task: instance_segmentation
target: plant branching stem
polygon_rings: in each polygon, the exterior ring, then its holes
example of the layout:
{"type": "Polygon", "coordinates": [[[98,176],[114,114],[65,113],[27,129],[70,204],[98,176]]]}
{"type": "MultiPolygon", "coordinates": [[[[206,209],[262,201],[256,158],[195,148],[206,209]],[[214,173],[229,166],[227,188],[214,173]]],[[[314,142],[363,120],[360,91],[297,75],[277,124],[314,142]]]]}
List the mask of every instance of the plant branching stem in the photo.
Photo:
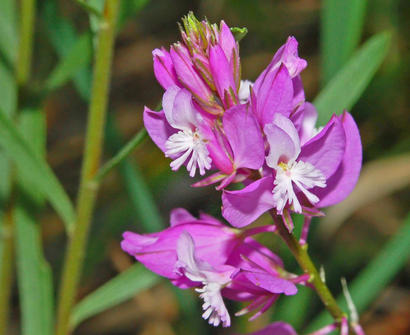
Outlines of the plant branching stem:
{"type": "Polygon", "coordinates": [[[308,244],[300,245],[296,238],[290,233],[283,223],[280,217],[278,217],[273,211],[269,211],[278,229],[278,232],[293,254],[296,260],[305,273],[309,273],[311,283],[314,287],[317,293],[324,305],[336,322],[340,323],[343,317],[347,317],[342,310],[341,310],[332,294],[325,283],[321,278],[317,269],[313,263],[307,251],[308,244]]]}
{"type": "Polygon", "coordinates": [[[90,103],[84,155],[77,204],[77,217],[73,232],[69,238],[69,244],[67,249],[59,295],[56,330],[56,335],[66,335],[70,333],[70,317],[82,268],[87,238],[99,184],[93,181],[99,167],[103,143],[103,137],[107,107],[107,102],[115,33],[115,27],[120,0],[106,0],[102,17],[100,23],[95,61],[91,99],[90,103]]]}
{"type": "Polygon", "coordinates": [[[95,176],[94,179],[95,182],[100,183],[108,173],[122,162],[147,136],[147,133],[144,127],[126,144],[124,145],[118,153],[103,165],[95,176]]]}

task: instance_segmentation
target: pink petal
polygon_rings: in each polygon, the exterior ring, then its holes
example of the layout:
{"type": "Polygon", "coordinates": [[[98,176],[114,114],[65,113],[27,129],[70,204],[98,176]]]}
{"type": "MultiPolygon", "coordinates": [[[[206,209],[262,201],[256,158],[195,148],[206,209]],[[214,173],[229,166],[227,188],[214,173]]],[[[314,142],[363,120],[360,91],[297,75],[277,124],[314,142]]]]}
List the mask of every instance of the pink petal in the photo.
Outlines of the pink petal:
{"type": "Polygon", "coordinates": [[[183,208],[176,208],[171,211],[170,216],[170,226],[175,226],[180,224],[190,222],[198,220],[185,209],[183,208]]]}
{"type": "Polygon", "coordinates": [[[198,124],[197,118],[199,114],[194,108],[192,101],[192,95],[188,90],[179,88],[178,86],[170,86],[164,94],[162,103],[165,115],[169,123],[173,128],[180,129],[190,129],[198,124]]]}
{"type": "Polygon", "coordinates": [[[165,143],[170,136],[175,133],[175,130],[171,127],[167,121],[165,116],[164,111],[156,112],[151,110],[147,107],[144,107],[143,119],[145,128],[146,128],[149,135],[155,144],[165,153],[165,143]]]}
{"type": "Polygon", "coordinates": [[[293,89],[294,93],[292,105],[293,105],[293,108],[297,108],[295,107],[302,105],[305,100],[305,95],[304,88],[300,74],[292,79],[293,89]]]}
{"type": "Polygon", "coordinates": [[[285,279],[273,276],[273,275],[265,273],[259,273],[245,272],[245,276],[255,285],[268,291],[272,293],[283,293],[286,295],[293,295],[297,293],[297,289],[295,285],[291,282],[285,279]]]}
{"type": "Polygon", "coordinates": [[[165,90],[172,86],[176,85],[181,86],[177,78],[175,70],[169,52],[163,48],[160,49],[155,49],[152,51],[154,72],[156,78],[161,85],[165,90]]]}
{"type": "Polygon", "coordinates": [[[265,212],[274,207],[272,194],[273,182],[273,178],[269,176],[260,179],[252,183],[243,189],[236,191],[224,191],[222,197],[222,204],[223,202],[222,213],[223,217],[234,227],[241,228],[250,224],[265,212]]]}
{"type": "Polygon", "coordinates": [[[353,189],[357,182],[360,173],[362,162],[362,148],[359,130],[352,116],[345,111],[342,115],[338,117],[342,122],[346,137],[346,147],[342,162],[336,171],[327,181],[327,187],[322,189],[315,189],[314,193],[321,199],[317,206],[320,207],[326,207],[337,203],[345,199],[353,189]]]}
{"type": "Polygon", "coordinates": [[[330,177],[336,170],[342,161],[345,149],[346,142],[346,138],[342,123],[337,117],[333,116],[324,129],[302,146],[301,152],[298,159],[299,160],[310,163],[322,172],[326,179],[330,177]]]}
{"type": "Polygon", "coordinates": [[[183,84],[187,88],[199,99],[205,102],[211,101],[212,97],[212,94],[209,88],[205,83],[200,76],[195,70],[191,59],[188,51],[183,45],[179,44],[175,44],[171,47],[170,54],[171,58],[173,62],[178,78],[183,84]]]}
{"type": "Polygon", "coordinates": [[[261,84],[259,89],[257,90],[255,82],[254,88],[257,104],[256,111],[259,121],[262,126],[272,122],[274,114],[279,113],[288,117],[292,111],[293,87],[292,81],[285,66],[281,65],[277,70],[268,72],[266,76],[261,84]]]}
{"type": "Polygon", "coordinates": [[[226,111],[223,117],[223,126],[225,133],[233,152],[235,168],[248,168],[257,170],[263,165],[265,154],[264,144],[261,131],[259,126],[251,111],[249,109],[248,111],[249,105],[239,105],[233,107],[226,111]]]}
{"type": "Polygon", "coordinates": [[[292,161],[296,159],[300,151],[300,146],[299,141],[297,136],[297,132],[290,120],[288,122],[283,119],[289,120],[284,117],[280,116],[277,120],[282,119],[278,122],[279,126],[274,123],[265,125],[264,130],[266,137],[270,147],[269,153],[266,159],[267,164],[272,168],[276,168],[281,161],[287,162],[292,161]]]}
{"type": "Polygon", "coordinates": [[[220,130],[215,126],[211,127],[204,125],[200,125],[200,131],[203,137],[207,139],[207,148],[213,164],[222,172],[227,175],[230,175],[234,170],[233,163],[230,157],[231,152],[229,145],[226,140],[225,136],[222,135],[220,130]]]}
{"type": "Polygon", "coordinates": [[[303,113],[303,118],[300,130],[299,132],[302,145],[308,141],[312,136],[314,131],[318,115],[317,111],[313,104],[307,102],[304,104],[303,113]]]}
{"type": "Polygon", "coordinates": [[[234,92],[236,92],[236,88],[234,82],[233,71],[227,58],[224,52],[220,46],[216,45],[217,46],[210,47],[209,56],[210,68],[213,79],[219,95],[222,100],[226,103],[225,98],[226,93],[230,92],[230,88],[234,92]]]}
{"type": "Polygon", "coordinates": [[[223,50],[226,57],[229,62],[231,61],[234,49],[235,50],[237,50],[237,45],[234,37],[230,29],[224,21],[222,20],[220,24],[219,44],[223,50]]]}

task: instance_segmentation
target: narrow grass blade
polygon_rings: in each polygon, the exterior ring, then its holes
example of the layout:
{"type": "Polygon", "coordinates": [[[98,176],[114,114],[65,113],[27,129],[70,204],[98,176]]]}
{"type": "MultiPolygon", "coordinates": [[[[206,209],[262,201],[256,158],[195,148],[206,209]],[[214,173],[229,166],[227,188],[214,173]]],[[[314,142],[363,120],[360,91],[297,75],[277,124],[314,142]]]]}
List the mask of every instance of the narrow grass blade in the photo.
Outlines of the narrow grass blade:
{"type": "MultiPolygon", "coordinates": [[[[410,246],[410,213],[409,213],[402,226],[393,238],[384,246],[382,250],[357,277],[349,286],[349,289],[354,302],[359,313],[363,311],[380,293],[396,275],[409,259],[410,255],[409,244],[410,246]]],[[[310,324],[307,330],[311,331],[332,322],[327,312],[323,312],[310,324]]],[[[339,305],[346,311],[347,307],[344,296],[340,296],[337,301],[339,305]]]]}
{"type": "Polygon", "coordinates": [[[19,172],[25,179],[30,179],[37,189],[51,204],[64,221],[66,225],[66,228],[69,232],[75,217],[75,213],[71,202],[66,193],[51,169],[45,161],[37,154],[33,151],[29,143],[24,139],[16,128],[4,113],[0,109],[0,145],[17,166],[19,172]]]}
{"type": "Polygon", "coordinates": [[[104,311],[129,299],[130,299],[142,290],[147,289],[158,283],[160,281],[160,277],[146,269],[140,264],[135,264],[130,268],[117,276],[87,296],[76,305],[72,315],[71,324],[74,328],[76,326],[86,319],[104,311]]]}
{"type": "MultiPolygon", "coordinates": [[[[136,164],[131,163],[131,160],[127,159],[128,160],[123,160],[119,166],[119,170],[132,204],[135,209],[138,218],[142,226],[146,232],[154,232],[163,229],[163,223],[157,207],[150,191],[136,164]]],[[[111,151],[116,150],[121,147],[122,140],[114,126],[112,118],[109,117],[107,121],[107,145],[111,151]]]]}
{"type": "Polygon", "coordinates": [[[0,59],[3,58],[3,61],[11,68],[14,63],[16,55],[17,50],[16,27],[16,0],[0,0],[0,12],[1,16],[0,23],[0,59]]]}
{"type": "MultiPolygon", "coordinates": [[[[64,18],[58,11],[57,4],[55,1],[49,1],[44,3],[44,6],[41,14],[47,27],[47,32],[51,42],[58,56],[62,59],[67,56],[78,42],[76,41],[79,37],[71,23],[64,18]]],[[[83,68],[78,70],[73,76],[74,84],[81,97],[85,100],[88,100],[90,96],[90,91],[92,78],[91,71],[89,67],[92,57],[89,57],[89,64],[84,64],[83,68]]],[[[90,45],[90,52],[92,52],[92,45],[90,45]]]]}
{"type": "Polygon", "coordinates": [[[350,109],[356,102],[367,86],[382,62],[386,55],[388,50],[391,38],[391,34],[387,33],[381,33],[371,38],[352,56],[347,64],[339,71],[319,94],[315,100],[314,104],[318,110],[319,115],[318,120],[318,125],[324,125],[330,119],[331,115],[343,113],[343,109],[350,109]]]}
{"type": "MultiPolygon", "coordinates": [[[[53,331],[53,286],[51,270],[43,255],[40,224],[36,223],[36,217],[39,211],[44,204],[44,198],[36,189],[30,179],[21,178],[18,176],[19,183],[15,214],[15,227],[17,266],[17,272],[22,320],[22,335],[51,335],[53,331]]],[[[18,120],[19,129],[33,151],[40,157],[45,157],[46,151],[46,124],[45,115],[40,108],[27,108],[19,111],[18,120]]]]}
{"type": "Polygon", "coordinates": [[[321,46],[322,68],[322,79],[323,83],[327,83],[349,59],[358,45],[359,44],[366,11],[367,0],[324,0],[322,8],[321,27],[321,46]]]}
{"type": "Polygon", "coordinates": [[[53,301],[52,274],[49,266],[43,257],[41,239],[40,227],[35,218],[37,210],[29,200],[24,198],[20,195],[16,205],[15,214],[15,227],[17,266],[18,283],[22,317],[22,335],[51,335],[53,331],[53,301]]]}
{"type": "Polygon", "coordinates": [[[129,141],[118,151],[118,153],[102,166],[98,172],[95,178],[96,181],[99,182],[113,169],[119,165],[124,159],[126,159],[129,154],[147,137],[147,133],[144,127],[129,141]]]}
{"type": "Polygon", "coordinates": [[[85,33],[79,37],[71,48],[61,60],[54,69],[47,80],[46,85],[46,90],[52,90],[56,89],[64,84],[69,80],[75,76],[79,71],[87,66],[91,63],[92,53],[92,45],[91,34],[85,33]]]}

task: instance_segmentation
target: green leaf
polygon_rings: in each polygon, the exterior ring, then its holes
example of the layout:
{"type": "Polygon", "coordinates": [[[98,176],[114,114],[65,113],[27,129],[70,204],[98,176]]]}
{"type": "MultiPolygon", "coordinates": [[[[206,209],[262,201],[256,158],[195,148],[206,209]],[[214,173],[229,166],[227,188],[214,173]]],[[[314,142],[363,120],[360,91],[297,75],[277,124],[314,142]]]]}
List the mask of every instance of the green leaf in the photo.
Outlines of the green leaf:
{"type": "Polygon", "coordinates": [[[236,41],[239,42],[247,35],[248,31],[248,30],[245,26],[244,28],[234,27],[230,28],[230,29],[232,33],[233,34],[236,41]]]}
{"type": "MultiPolygon", "coordinates": [[[[150,191],[143,177],[136,164],[131,162],[130,157],[126,160],[123,160],[119,165],[119,170],[128,194],[137,216],[146,232],[154,232],[163,229],[163,223],[157,207],[150,191]]],[[[115,128],[112,118],[108,116],[106,133],[107,143],[111,151],[118,150],[121,146],[122,140],[118,132],[115,128]]]]}
{"type": "Polygon", "coordinates": [[[22,317],[22,335],[51,335],[53,332],[53,301],[52,274],[49,266],[43,257],[41,239],[40,226],[36,221],[35,215],[36,211],[35,207],[31,205],[29,199],[24,199],[20,195],[15,208],[15,221],[17,265],[17,269],[19,292],[22,317]]]}
{"type": "Polygon", "coordinates": [[[79,37],[71,48],[57,65],[52,72],[47,80],[46,85],[46,90],[53,90],[63,85],[77,74],[79,70],[83,69],[91,63],[92,53],[92,45],[91,36],[89,33],[85,33],[79,37]]]}
{"type": "MultiPolygon", "coordinates": [[[[10,117],[13,115],[16,108],[16,101],[17,91],[15,81],[13,75],[7,67],[0,61],[0,108],[10,117]]],[[[10,175],[11,171],[10,161],[8,159],[4,150],[0,148],[0,211],[5,207],[5,203],[9,196],[10,191],[11,181],[10,175]]]]}
{"type": "Polygon", "coordinates": [[[17,44],[16,13],[16,0],[0,0],[0,11],[1,15],[0,24],[0,54],[11,69],[15,61],[17,50],[17,44]]]}
{"type": "Polygon", "coordinates": [[[158,283],[161,278],[143,267],[141,264],[135,264],[130,268],[103,285],[80,301],[74,308],[71,320],[71,324],[74,328],[76,326],[86,319],[104,311],[125,301],[130,299],[142,290],[147,289],[158,283]]]}
{"type": "MultiPolygon", "coordinates": [[[[365,308],[377,298],[382,290],[387,286],[409,259],[410,255],[410,213],[409,213],[402,226],[393,238],[384,246],[382,250],[368,265],[351,284],[348,283],[349,289],[354,302],[359,313],[365,310],[365,308]]],[[[332,322],[327,312],[322,312],[309,326],[307,331],[311,331],[332,322]]],[[[338,304],[346,311],[347,307],[344,296],[340,296],[337,300],[338,304]]]]}
{"type": "Polygon", "coordinates": [[[318,121],[318,125],[324,125],[330,118],[334,114],[340,114],[345,109],[349,109],[354,105],[369,83],[385,57],[389,48],[391,37],[391,33],[381,33],[369,39],[354,55],[349,61],[332,79],[320,93],[314,102],[319,114],[318,121]]]}
{"type": "MultiPolygon", "coordinates": [[[[47,26],[47,32],[51,42],[59,57],[62,58],[71,52],[78,40],[75,29],[70,22],[60,15],[57,8],[57,3],[53,1],[49,1],[44,4],[44,7],[42,13],[43,21],[47,26]]],[[[85,100],[88,100],[90,96],[90,91],[92,79],[92,75],[88,65],[88,64],[73,75],[74,84],[81,97],[85,100]]],[[[91,62],[91,56],[88,60],[90,65],[91,62]]],[[[90,49],[92,53],[92,45],[89,45],[90,49]]]]}
{"type": "Polygon", "coordinates": [[[0,111],[0,145],[17,166],[19,172],[25,179],[30,179],[37,189],[51,204],[64,221],[66,225],[66,229],[70,231],[73,222],[75,218],[75,213],[69,198],[48,164],[37,154],[33,151],[30,144],[24,139],[16,128],[1,109],[0,111]]]}
{"type": "Polygon", "coordinates": [[[88,2],[84,0],[75,0],[75,2],[90,14],[95,15],[98,17],[102,16],[101,15],[101,11],[100,8],[96,7],[88,2]]]}
{"type": "Polygon", "coordinates": [[[103,165],[95,176],[95,180],[99,182],[113,169],[126,159],[132,152],[138,146],[146,139],[147,135],[147,131],[143,128],[129,141],[118,151],[116,155],[103,165]]]}
{"type": "MultiPolygon", "coordinates": [[[[41,236],[41,226],[36,221],[36,217],[39,211],[44,204],[44,198],[37,192],[30,179],[23,179],[19,176],[19,184],[15,212],[17,271],[20,303],[22,316],[22,335],[51,335],[53,331],[53,291],[52,272],[43,255],[41,236]]],[[[46,151],[46,122],[44,112],[38,108],[27,108],[20,110],[18,117],[19,129],[35,153],[41,157],[45,157],[46,151]]]]}
{"type": "Polygon", "coordinates": [[[327,83],[350,58],[360,41],[366,9],[367,0],[324,0],[322,8],[321,27],[321,39],[322,75],[323,83],[327,83]]]}
{"type": "Polygon", "coordinates": [[[118,29],[121,29],[126,22],[131,18],[137,14],[149,1],[150,0],[129,0],[125,1],[122,1],[121,4],[118,21],[117,20],[118,29]]]}

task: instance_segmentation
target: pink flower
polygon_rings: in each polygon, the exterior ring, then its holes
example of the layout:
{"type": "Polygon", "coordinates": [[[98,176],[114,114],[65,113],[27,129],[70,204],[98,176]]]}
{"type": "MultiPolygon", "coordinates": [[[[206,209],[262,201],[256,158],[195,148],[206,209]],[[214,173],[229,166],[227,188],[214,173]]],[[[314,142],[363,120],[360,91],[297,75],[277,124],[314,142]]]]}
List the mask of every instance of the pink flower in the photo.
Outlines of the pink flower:
{"type": "Polygon", "coordinates": [[[144,122],[147,130],[153,140],[166,155],[172,159],[170,166],[174,170],[178,170],[184,163],[192,178],[198,168],[201,175],[205,174],[205,170],[210,169],[212,160],[208,151],[201,127],[206,127],[206,123],[201,115],[193,103],[191,95],[188,90],[179,88],[178,86],[170,86],[165,93],[163,97],[163,111],[157,113],[146,108],[144,112],[144,122]]]}
{"type": "Polygon", "coordinates": [[[142,235],[130,232],[124,232],[122,244],[122,249],[134,257],[152,271],[171,280],[173,284],[181,288],[195,287],[200,296],[204,301],[203,307],[204,311],[203,316],[211,324],[215,326],[221,324],[226,327],[230,325],[230,317],[224,303],[223,297],[234,300],[250,302],[249,306],[236,314],[241,315],[246,313],[256,311],[255,315],[251,319],[256,318],[268,309],[276,300],[280,294],[291,295],[297,292],[295,284],[306,281],[306,276],[299,277],[286,272],[283,268],[283,263],[280,258],[249,236],[266,231],[274,231],[273,226],[258,227],[239,233],[228,227],[223,225],[216,219],[202,213],[198,221],[183,209],[174,209],[171,214],[171,227],[157,233],[142,235]]]}
{"type": "Polygon", "coordinates": [[[198,220],[185,210],[180,208],[172,210],[170,221],[170,227],[160,232],[143,235],[131,232],[124,232],[121,244],[122,249],[142,263],[149,269],[154,272],[173,281],[175,285],[182,287],[189,287],[193,286],[192,281],[184,279],[184,276],[175,272],[175,266],[177,262],[177,242],[182,232],[186,232],[190,234],[195,243],[197,257],[205,260],[212,266],[216,267],[225,264],[232,251],[241,240],[234,230],[222,224],[214,218],[205,214],[201,214],[198,220]]]}
{"type": "Polygon", "coordinates": [[[149,135],[166,156],[172,158],[171,167],[175,171],[185,164],[192,178],[198,168],[201,175],[211,168],[215,168],[220,171],[201,182],[195,186],[207,185],[220,181],[223,188],[236,178],[246,178],[249,169],[258,169],[263,165],[265,152],[262,134],[255,118],[246,105],[235,106],[226,111],[222,118],[222,123],[217,122],[213,119],[203,114],[193,100],[188,90],[182,89],[177,86],[170,86],[165,93],[163,99],[163,111],[155,112],[146,108],[144,112],[144,123],[149,135]]]}
{"type": "Polygon", "coordinates": [[[265,125],[264,130],[270,149],[266,162],[269,169],[265,169],[264,176],[239,191],[224,191],[222,198],[223,204],[223,215],[234,227],[242,227],[248,225],[266,211],[275,208],[278,214],[282,214],[285,208],[301,214],[304,207],[315,209],[328,206],[343,200],[351,191],[357,181],[361,166],[361,149],[360,136],[356,125],[351,115],[346,112],[340,116],[334,116],[321,131],[314,135],[313,127],[306,126],[302,131],[311,133],[301,135],[305,142],[301,142],[300,136],[292,121],[280,114],[275,114],[272,123],[265,125]]]}

